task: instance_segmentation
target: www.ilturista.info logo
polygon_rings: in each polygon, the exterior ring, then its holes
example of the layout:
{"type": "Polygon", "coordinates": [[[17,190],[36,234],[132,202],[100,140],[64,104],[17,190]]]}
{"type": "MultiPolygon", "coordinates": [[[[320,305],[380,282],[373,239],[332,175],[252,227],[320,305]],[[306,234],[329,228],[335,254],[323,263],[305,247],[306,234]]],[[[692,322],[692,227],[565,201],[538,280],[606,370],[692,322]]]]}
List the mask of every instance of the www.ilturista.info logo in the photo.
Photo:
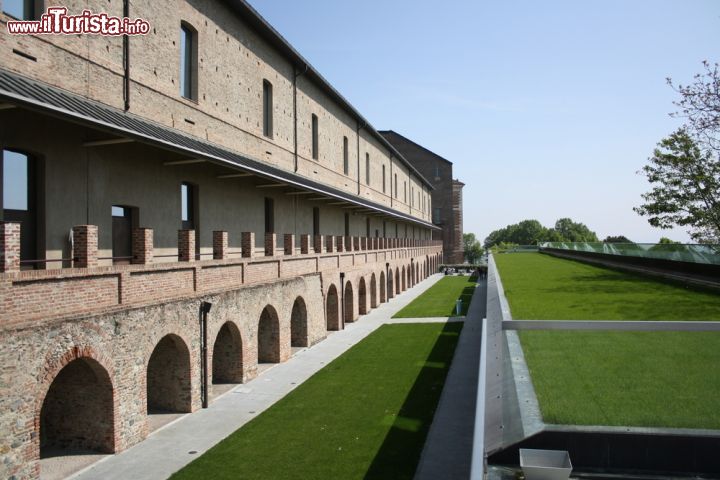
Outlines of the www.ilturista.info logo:
{"type": "Polygon", "coordinates": [[[88,34],[109,36],[132,35],[146,35],[150,29],[149,23],[142,19],[130,19],[126,17],[119,17],[111,16],[106,13],[99,13],[95,14],[88,10],[84,10],[78,15],[68,15],[67,7],[49,7],[39,20],[33,21],[7,21],[7,32],[13,35],[36,35],[59,34],[69,35],[76,34],[88,34]]]}

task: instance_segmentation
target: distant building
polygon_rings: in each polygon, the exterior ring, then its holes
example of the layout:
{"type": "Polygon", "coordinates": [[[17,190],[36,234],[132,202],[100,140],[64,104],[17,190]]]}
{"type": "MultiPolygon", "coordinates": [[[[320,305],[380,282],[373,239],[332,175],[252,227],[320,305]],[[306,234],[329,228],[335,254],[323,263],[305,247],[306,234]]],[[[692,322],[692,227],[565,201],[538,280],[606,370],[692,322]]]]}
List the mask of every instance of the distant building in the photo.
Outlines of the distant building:
{"type": "Polygon", "coordinates": [[[464,262],[463,242],[462,189],[465,184],[458,180],[453,178],[452,167],[453,163],[392,130],[378,132],[383,136],[426,178],[433,183],[434,189],[431,193],[431,204],[432,222],[443,230],[433,232],[433,239],[442,240],[444,251],[444,263],[460,263],[464,262]]]}

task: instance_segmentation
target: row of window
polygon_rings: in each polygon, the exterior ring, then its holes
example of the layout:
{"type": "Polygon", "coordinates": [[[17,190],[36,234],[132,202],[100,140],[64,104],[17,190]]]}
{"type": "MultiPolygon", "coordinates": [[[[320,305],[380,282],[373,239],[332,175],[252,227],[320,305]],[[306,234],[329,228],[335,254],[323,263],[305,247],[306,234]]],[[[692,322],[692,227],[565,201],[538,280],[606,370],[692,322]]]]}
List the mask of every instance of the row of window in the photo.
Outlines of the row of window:
{"type": "MultiPolygon", "coordinates": [[[[182,96],[191,100],[197,100],[197,31],[187,24],[182,22],[181,26],[180,85],[180,92],[182,96]]],[[[272,139],[274,135],[273,128],[273,84],[264,78],[263,83],[262,109],[263,121],[263,136],[272,139]]],[[[319,131],[317,115],[311,114],[311,130],[312,142],[311,151],[312,159],[319,160],[319,131]]],[[[349,137],[343,136],[343,171],[345,175],[350,175],[349,148],[349,137]]],[[[365,154],[365,184],[371,186],[371,174],[370,153],[365,154]]],[[[382,192],[386,194],[386,166],[382,165],[382,192]]],[[[404,181],[404,202],[407,203],[407,185],[404,181]]],[[[397,173],[395,179],[395,198],[398,198],[397,181],[397,173]]],[[[422,211],[425,212],[425,197],[422,196],[422,211]]],[[[411,191],[411,206],[415,205],[413,195],[411,191]]],[[[418,191],[418,206],[421,202],[420,195],[418,191]]]]}

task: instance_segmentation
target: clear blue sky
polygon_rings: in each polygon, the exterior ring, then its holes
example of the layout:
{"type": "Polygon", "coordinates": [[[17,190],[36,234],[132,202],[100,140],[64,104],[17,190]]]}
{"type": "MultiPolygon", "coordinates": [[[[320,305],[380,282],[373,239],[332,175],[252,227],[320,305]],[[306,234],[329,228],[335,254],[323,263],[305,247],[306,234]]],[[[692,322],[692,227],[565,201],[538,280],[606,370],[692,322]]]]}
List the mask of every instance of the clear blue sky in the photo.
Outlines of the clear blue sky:
{"type": "Polygon", "coordinates": [[[491,230],[532,217],[549,227],[561,216],[584,222],[601,237],[623,234],[635,241],[657,241],[662,234],[685,242],[688,238],[683,228],[664,232],[653,228],[631,210],[641,202],[640,194],[649,189],[645,178],[635,173],[645,164],[656,143],[680,124],[668,115],[677,96],[665,82],[666,76],[685,83],[702,68],[701,60],[720,61],[720,1],[714,0],[492,1],[451,1],[441,2],[398,0],[351,2],[332,0],[251,0],[252,5],[322,73],[378,129],[393,129],[454,162],[454,175],[464,181],[464,229],[483,239],[491,230]]]}

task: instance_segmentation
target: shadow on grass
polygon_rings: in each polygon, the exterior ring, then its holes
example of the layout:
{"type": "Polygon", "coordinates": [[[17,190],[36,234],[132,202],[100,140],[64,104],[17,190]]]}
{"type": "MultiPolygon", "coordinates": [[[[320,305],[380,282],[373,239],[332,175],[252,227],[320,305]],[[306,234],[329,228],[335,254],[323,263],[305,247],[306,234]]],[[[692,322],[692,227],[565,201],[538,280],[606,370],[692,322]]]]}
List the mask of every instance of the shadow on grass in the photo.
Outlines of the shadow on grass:
{"type": "Polygon", "coordinates": [[[364,478],[369,479],[412,479],[417,468],[421,453],[448,373],[463,324],[459,323],[446,323],[407,396],[397,416],[386,419],[392,426],[379,449],[364,478]]]}

